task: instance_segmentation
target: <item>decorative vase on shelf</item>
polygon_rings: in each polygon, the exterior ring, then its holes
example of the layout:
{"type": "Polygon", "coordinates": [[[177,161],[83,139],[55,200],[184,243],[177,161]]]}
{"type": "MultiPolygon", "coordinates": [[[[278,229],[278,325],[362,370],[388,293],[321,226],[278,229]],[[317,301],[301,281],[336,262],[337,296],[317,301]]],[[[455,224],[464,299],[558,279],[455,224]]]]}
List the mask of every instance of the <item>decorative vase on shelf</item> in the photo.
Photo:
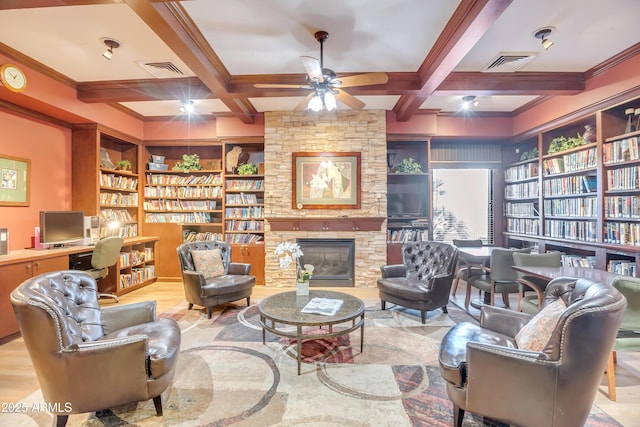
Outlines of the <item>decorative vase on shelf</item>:
{"type": "Polygon", "coordinates": [[[309,295],[309,280],[303,281],[305,280],[301,281],[297,281],[296,284],[296,295],[306,296],[309,295]]]}
{"type": "Polygon", "coordinates": [[[596,135],[595,130],[593,125],[585,125],[585,131],[583,135],[582,135],[584,140],[588,143],[592,143],[596,141],[596,135]]]}

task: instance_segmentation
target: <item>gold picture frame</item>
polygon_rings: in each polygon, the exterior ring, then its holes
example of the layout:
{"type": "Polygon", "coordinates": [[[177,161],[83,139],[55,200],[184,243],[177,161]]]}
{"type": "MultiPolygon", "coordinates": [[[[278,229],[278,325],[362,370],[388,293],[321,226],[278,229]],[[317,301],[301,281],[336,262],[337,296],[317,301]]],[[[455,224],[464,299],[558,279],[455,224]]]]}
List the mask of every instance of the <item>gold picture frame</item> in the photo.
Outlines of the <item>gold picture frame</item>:
{"type": "Polygon", "coordinates": [[[361,205],[361,191],[360,187],[361,173],[361,153],[357,152],[294,152],[292,156],[292,209],[359,209],[361,205]]]}
{"type": "Polygon", "coordinates": [[[19,158],[6,155],[0,155],[0,206],[29,206],[30,202],[30,159],[19,158]]]}

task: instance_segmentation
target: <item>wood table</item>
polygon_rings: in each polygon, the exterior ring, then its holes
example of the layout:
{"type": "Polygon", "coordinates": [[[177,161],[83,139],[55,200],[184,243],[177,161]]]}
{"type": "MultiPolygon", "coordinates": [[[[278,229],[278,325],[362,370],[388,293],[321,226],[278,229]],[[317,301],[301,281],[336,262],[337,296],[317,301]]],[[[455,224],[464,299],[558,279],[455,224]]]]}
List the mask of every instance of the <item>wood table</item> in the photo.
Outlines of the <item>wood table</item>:
{"type": "Polygon", "coordinates": [[[619,275],[609,272],[592,268],[584,267],[572,267],[568,266],[556,267],[528,266],[514,266],[513,268],[519,272],[546,280],[551,280],[560,277],[583,278],[598,282],[609,284],[619,275]]]}
{"type": "Polygon", "coordinates": [[[261,301],[258,306],[261,326],[262,326],[262,340],[265,345],[266,330],[280,336],[296,339],[297,355],[297,371],[300,376],[301,364],[301,344],[303,340],[319,339],[333,337],[347,334],[360,328],[360,352],[363,352],[364,326],[364,302],[358,298],[342,292],[318,290],[311,290],[308,296],[296,295],[296,291],[285,292],[270,296],[261,301]],[[343,304],[336,314],[332,316],[302,313],[301,311],[310,300],[315,297],[343,300],[343,304]],[[346,327],[334,330],[333,326],[347,322],[346,327]],[[288,329],[286,325],[295,326],[295,333],[288,329]],[[311,333],[306,329],[316,327],[311,333]]]}

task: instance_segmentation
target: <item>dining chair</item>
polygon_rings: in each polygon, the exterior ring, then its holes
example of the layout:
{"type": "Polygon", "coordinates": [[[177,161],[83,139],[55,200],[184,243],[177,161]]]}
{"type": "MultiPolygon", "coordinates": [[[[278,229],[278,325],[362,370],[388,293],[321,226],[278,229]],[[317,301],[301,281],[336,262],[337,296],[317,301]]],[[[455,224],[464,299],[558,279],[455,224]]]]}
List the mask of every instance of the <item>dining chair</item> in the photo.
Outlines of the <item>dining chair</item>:
{"type": "Polygon", "coordinates": [[[519,293],[521,284],[517,281],[518,275],[514,268],[513,253],[517,252],[530,253],[531,248],[516,249],[494,248],[490,257],[490,267],[482,266],[484,274],[477,276],[471,276],[468,281],[467,285],[465,301],[465,307],[468,311],[471,289],[473,287],[490,294],[490,305],[495,305],[495,293],[502,294],[503,302],[507,308],[510,308],[508,293],[519,293]]]}
{"type": "MultiPolygon", "coordinates": [[[[518,304],[518,311],[531,314],[535,314],[541,309],[544,296],[544,291],[549,282],[549,280],[519,272],[517,274],[517,280],[520,284],[518,304]]],[[[538,253],[533,254],[529,253],[513,252],[514,266],[561,267],[561,256],[560,252],[538,253]]]]}
{"type": "Polygon", "coordinates": [[[636,352],[640,351],[640,279],[626,276],[618,276],[612,281],[612,286],[618,290],[627,300],[627,306],[625,310],[623,319],[615,340],[613,348],[609,356],[606,373],[608,382],[608,392],[610,400],[616,401],[615,365],[617,361],[616,354],[617,351],[631,352],[636,352]]]}
{"type": "MultiPolygon", "coordinates": [[[[466,281],[471,275],[480,275],[484,273],[482,269],[474,266],[467,260],[463,256],[459,256],[455,271],[451,294],[456,295],[459,280],[462,279],[466,281]]],[[[453,239],[453,245],[457,247],[482,247],[483,243],[481,239],[466,240],[464,239],[453,239]]]]}

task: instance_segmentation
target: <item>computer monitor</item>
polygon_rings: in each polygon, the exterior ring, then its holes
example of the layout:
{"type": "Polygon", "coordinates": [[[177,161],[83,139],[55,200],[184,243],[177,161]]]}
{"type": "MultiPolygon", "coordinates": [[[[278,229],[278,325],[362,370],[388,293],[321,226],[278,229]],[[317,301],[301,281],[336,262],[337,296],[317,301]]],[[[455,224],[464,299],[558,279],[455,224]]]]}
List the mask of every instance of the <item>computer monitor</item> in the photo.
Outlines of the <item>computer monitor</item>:
{"type": "Polygon", "coordinates": [[[67,244],[82,242],[84,238],[84,215],[83,211],[41,211],[39,224],[40,226],[40,242],[47,247],[69,245],[67,244]]]}

